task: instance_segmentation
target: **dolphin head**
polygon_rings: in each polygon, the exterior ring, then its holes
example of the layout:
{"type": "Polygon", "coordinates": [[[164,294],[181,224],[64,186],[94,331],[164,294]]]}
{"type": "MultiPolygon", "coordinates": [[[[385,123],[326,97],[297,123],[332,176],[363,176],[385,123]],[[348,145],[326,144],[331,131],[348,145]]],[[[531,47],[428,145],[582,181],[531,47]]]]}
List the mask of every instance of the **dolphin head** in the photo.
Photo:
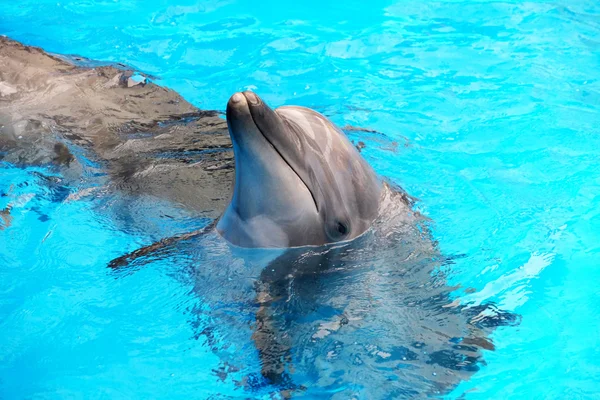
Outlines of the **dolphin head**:
{"type": "Polygon", "coordinates": [[[273,110],[255,94],[249,91],[232,95],[227,106],[227,121],[235,155],[235,184],[231,202],[217,224],[217,231],[231,243],[243,247],[272,247],[279,248],[318,245],[353,239],[367,230],[378,213],[382,182],[341,130],[324,116],[308,108],[288,106],[273,110]]]}

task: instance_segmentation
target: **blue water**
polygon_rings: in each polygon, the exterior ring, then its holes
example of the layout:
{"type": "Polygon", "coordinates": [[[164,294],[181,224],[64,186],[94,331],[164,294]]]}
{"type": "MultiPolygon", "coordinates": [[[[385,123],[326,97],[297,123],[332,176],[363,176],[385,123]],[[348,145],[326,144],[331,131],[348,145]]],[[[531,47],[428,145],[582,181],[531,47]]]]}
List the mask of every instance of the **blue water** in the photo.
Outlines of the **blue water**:
{"type": "MultiPolygon", "coordinates": [[[[600,388],[600,149],[600,4],[594,1],[517,2],[465,1],[430,2],[354,1],[323,2],[227,1],[79,1],[3,0],[0,15],[0,34],[55,52],[129,64],[175,90],[200,108],[223,109],[229,96],[237,90],[254,89],[271,105],[294,104],[317,108],[341,126],[349,124],[372,128],[387,135],[353,134],[368,144],[363,153],[379,173],[390,178],[419,199],[417,207],[434,221],[434,234],[443,253],[467,255],[450,267],[450,282],[461,286],[456,295],[472,303],[491,301],[523,317],[520,326],[499,328],[491,335],[497,350],[485,352],[486,365],[452,392],[452,398],[485,399],[599,398],[600,388]]],[[[239,389],[214,377],[219,358],[200,340],[191,340],[189,310],[199,305],[189,282],[173,278],[156,266],[118,280],[106,272],[106,263],[116,256],[174,232],[190,230],[206,222],[152,199],[138,199],[135,229],[110,212],[119,201],[119,193],[73,198],[102,187],[102,178],[89,167],[88,178],[77,187],[48,186],[40,176],[52,171],[0,166],[0,209],[11,203],[12,225],[0,232],[0,398],[207,398],[215,394],[243,396],[239,389]]]]}

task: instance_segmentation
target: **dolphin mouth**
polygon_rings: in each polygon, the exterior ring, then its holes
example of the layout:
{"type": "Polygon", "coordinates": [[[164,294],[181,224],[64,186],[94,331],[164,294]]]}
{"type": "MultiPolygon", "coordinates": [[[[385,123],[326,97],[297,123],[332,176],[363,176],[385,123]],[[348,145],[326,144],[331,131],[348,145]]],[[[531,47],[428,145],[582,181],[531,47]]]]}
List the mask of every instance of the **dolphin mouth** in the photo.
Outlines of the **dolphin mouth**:
{"type": "MultiPolygon", "coordinates": [[[[239,113],[242,106],[245,112],[249,114],[256,129],[275,151],[281,159],[285,162],[306,188],[310,194],[317,212],[319,214],[319,207],[313,192],[309,186],[298,172],[294,168],[288,160],[269,138],[269,136],[262,130],[261,125],[266,125],[257,122],[257,118],[262,118],[264,123],[265,108],[267,108],[269,112],[272,112],[282,123],[283,126],[285,122],[278,118],[280,117],[264,103],[261,98],[251,91],[246,91],[242,92],[238,92],[231,96],[228,105],[228,120],[229,118],[229,107],[232,106],[236,108],[239,113]]],[[[286,134],[284,131],[279,134],[286,134]]]]}

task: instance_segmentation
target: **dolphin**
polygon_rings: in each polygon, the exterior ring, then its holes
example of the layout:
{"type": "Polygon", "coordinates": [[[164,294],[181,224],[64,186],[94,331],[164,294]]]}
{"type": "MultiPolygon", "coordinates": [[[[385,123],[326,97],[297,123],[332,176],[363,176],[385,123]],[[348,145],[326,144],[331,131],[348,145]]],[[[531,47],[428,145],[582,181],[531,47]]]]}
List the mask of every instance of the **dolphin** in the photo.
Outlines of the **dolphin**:
{"type": "MultiPolygon", "coordinates": [[[[0,160],[19,163],[54,165],[69,177],[80,176],[84,164],[98,161],[107,166],[112,186],[135,196],[145,193],[166,198],[215,220],[201,230],[165,239],[113,261],[110,266],[169,257],[166,263],[186,273],[174,275],[183,279],[194,278],[193,294],[201,303],[191,314],[193,329],[199,328],[234,380],[238,366],[250,389],[288,391],[304,387],[309,397],[344,398],[409,398],[442,395],[478,370],[482,362],[481,350],[492,350],[491,327],[515,323],[518,317],[486,306],[467,306],[456,299],[442,272],[451,261],[440,253],[427,228],[428,219],[413,210],[411,198],[402,190],[378,176],[334,123],[312,110],[299,107],[270,108],[252,92],[235,93],[228,102],[226,123],[214,112],[198,110],[174,92],[148,82],[133,85],[130,72],[113,65],[91,68],[0,37],[1,91],[5,105],[0,115],[0,160]],[[90,160],[73,155],[90,148],[90,160]],[[191,250],[196,250],[191,258],[179,257],[191,250]]],[[[43,177],[53,190],[53,201],[62,202],[70,191],[57,180],[43,177]]],[[[15,202],[11,201],[0,208],[0,229],[9,227],[15,202]]],[[[136,206],[134,201],[114,216],[127,219],[136,206]]],[[[344,127],[344,131],[365,129],[344,127]]]]}
{"type": "MultiPolygon", "coordinates": [[[[428,231],[426,217],[413,210],[413,200],[406,192],[378,176],[343,132],[324,116],[311,109],[294,106],[283,106],[273,110],[257,94],[247,91],[234,94],[228,101],[226,115],[235,158],[235,181],[231,201],[219,219],[200,230],[166,239],[114,260],[108,265],[113,268],[132,263],[139,258],[143,261],[166,257],[166,251],[179,242],[197,238],[201,244],[199,253],[189,258],[212,268],[192,268],[196,283],[194,292],[206,302],[224,305],[208,311],[212,320],[231,320],[231,315],[243,315],[252,309],[255,322],[249,339],[245,329],[234,329],[226,336],[239,335],[241,343],[251,339],[259,355],[262,381],[274,387],[284,397],[308,388],[315,396],[314,379],[294,376],[293,363],[315,353],[318,364],[310,373],[320,382],[331,382],[343,389],[342,399],[363,392],[375,398],[410,397],[445,393],[479,369],[481,350],[493,350],[493,345],[487,338],[493,327],[514,324],[518,317],[487,307],[463,307],[454,299],[439,267],[452,262],[440,254],[428,231]],[[281,250],[279,254],[255,271],[247,250],[281,250]],[[386,335],[374,338],[367,335],[372,330],[382,330],[386,335]],[[354,373],[366,376],[361,384],[354,381],[354,373]],[[230,243],[230,258],[221,243],[230,243]],[[241,274],[247,277],[240,281],[230,279],[241,274]]],[[[202,330],[215,352],[221,344],[217,340],[210,341],[212,327],[202,330]]]]}

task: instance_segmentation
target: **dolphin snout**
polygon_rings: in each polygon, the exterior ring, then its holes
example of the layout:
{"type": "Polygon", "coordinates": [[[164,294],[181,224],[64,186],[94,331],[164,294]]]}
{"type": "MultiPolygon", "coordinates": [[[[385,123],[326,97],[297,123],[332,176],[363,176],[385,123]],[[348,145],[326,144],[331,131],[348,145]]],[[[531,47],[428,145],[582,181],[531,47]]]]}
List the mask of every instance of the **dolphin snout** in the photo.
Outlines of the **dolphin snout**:
{"type": "Polygon", "coordinates": [[[230,101],[232,103],[238,103],[244,100],[244,98],[243,94],[238,92],[231,96],[230,101]]]}
{"type": "Polygon", "coordinates": [[[248,147],[249,143],[257,140],[256,138],[263,137],[257,127],[252,114],[252,109],[255,105],[251,105],[250,101],[255,101],[255,98],[248,99],[247,92],[237,92],[231,96],[227,104],[226,116],[229,130],[232,141],[237,144],[242,148],[248,147]]]}
{"type": "Polygon", "coordinates": [[[257,95],[252,92],[248,91],[238,92],[232,95],[229,100],[228,104],[228,108],[243,110],[250,106],[256,106],[261,104],[261,99],[257,95]]]}
{"type": "Polygon", "coordinates": [[[245,97],[249,104],[254,105],[259,105],[261,102],[260,98],[257,95],[250,91],[246,91],[242,93],[245,97]]]}
{"type": "Polygon", "coordinates": [[[227,105],[228,110],[235,111],[247,111],[248,109],[248,104],[246,100],[246,98],[243,93],[239,92],[236,92],[238,93],[233,94],[230,98],[227,105]]]}

